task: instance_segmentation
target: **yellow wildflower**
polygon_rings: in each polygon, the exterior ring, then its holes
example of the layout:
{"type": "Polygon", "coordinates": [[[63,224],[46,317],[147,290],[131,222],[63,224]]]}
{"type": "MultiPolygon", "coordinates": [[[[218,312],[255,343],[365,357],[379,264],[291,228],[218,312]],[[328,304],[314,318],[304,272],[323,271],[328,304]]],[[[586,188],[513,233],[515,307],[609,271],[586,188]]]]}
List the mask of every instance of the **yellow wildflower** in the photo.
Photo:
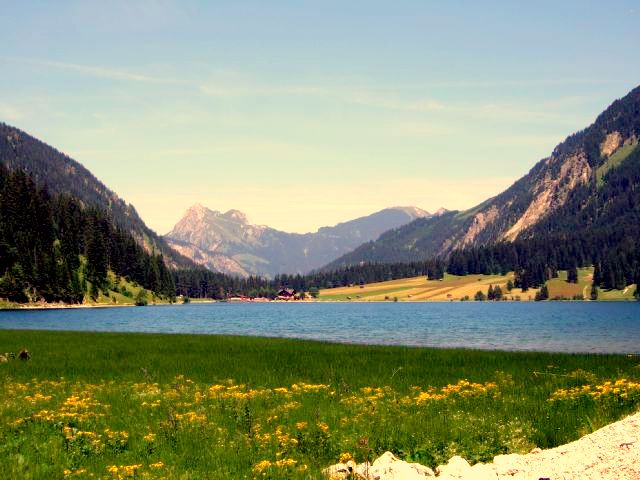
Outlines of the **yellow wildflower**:
{"type": "Polygon", "coordinates": [[[254,465],[253,469],[254,473],[258,473],[258,474],[263,472],[272,466],[272,462],[268,460],[264,460],[254,465]]]}
{"type": "Polygon", "coordinates": [[[341,454],[339,460],[340,463],[345,463],[349,461],[354,459],[350,452],[345,452],[341,454]]]}

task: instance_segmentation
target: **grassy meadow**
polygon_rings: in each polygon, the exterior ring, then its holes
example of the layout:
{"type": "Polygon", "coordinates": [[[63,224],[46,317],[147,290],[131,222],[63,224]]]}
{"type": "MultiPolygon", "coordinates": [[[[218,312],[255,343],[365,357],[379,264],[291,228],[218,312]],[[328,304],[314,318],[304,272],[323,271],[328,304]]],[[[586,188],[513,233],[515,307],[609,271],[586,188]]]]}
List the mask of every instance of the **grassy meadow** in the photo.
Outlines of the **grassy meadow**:
{"type": "Polygon", "coordinates": [[[0,468],[4,478],[47,479],[78,478],[122,479],[127,478],[215,479],[222,478],[319,478],[320,468],[350,457],[362,462],[390,449],[402,458],[434,466],[459,453],[473,462],[488,460],[500,453],[528,451],[534,447],[550,447],[570,441],[638,409],[640,402],[640,357],[620,355],[578,355],[342,345],[280,339],[214,336],[16,331],[0,331],[0,352],[15,352],[26,346],[33,356],[29,361],[13,360],[0,364],[0,468]]]}
{"type": "MultiPolygon", "coordinates": [[[[400,301],[452,301],[464,299],[473,300],[476,293],[481,290],[487,296],[489,286],[500,286],[504,294],[504,299],[525,301],[534,300],[539,289],[531,288],[524,292],[517,287],[508,292],[506,287],[509,280],[514,281],[513,271],[505,275],[472,275],[460,276],[445,274],[444,280],[427,280],[425,276],[401,279],[369,284],[320,290],[318,299],[328,301],[392,301],[396,299],[400,301]]],[[[547,282],[550,299],[570,299],[581,294],[585,299],[589,299],[593,272],[593,267],[578,269],[578,283],[567,283],[567,271],[559,271],[558,277],[547,282]]],[[[635,285],[631,285],[624,290],[599,290],[599,300],[617,301],[622,300],[634,300],[635,285]]]]}

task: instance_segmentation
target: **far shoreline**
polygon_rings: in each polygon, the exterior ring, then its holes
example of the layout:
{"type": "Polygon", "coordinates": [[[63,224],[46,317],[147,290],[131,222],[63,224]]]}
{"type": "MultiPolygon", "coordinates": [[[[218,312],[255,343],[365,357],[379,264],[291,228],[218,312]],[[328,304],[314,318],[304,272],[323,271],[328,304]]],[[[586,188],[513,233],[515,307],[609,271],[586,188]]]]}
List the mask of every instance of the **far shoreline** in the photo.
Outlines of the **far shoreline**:
{"type": "Polygon", "coordinates": [[[432,300],[428,299],[422,300],[401,300],[397,301],[389,300],[324,300],[320,299],[299,301],[227,301],[210,299],[212,300],[195,300],[185,303],[180,302],[168,303],[158,303],[141,306],[130,304],[63,304],[59,303],[47,304],[14,304],[0,305],[0,311],[37,311],[60,310],[71,310],[80,309],[84,310],[99,309],[153,307],[176,306],[203,305],[223,304],[227,305],[284,304],[294,305],[309,304],[458,304],[462,303],[473,304],[533,303],[537,304],[556,303],[573,303],[580,304],[591,303],[595,304],[612,303],[640,303],[635,300],[627,299],[578,300],[564,299],[538,301],[534,300],[509,300],[491,301],[461,300],[457,299],[447,300],[432,300]]]}

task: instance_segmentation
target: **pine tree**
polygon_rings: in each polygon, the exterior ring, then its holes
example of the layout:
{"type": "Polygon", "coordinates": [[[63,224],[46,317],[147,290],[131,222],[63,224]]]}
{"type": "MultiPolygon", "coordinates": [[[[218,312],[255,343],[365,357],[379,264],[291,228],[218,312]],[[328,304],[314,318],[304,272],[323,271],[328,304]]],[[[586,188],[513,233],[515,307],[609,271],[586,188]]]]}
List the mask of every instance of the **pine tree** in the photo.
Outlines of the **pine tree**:
{"type": "Polygon", "coordinates": [[[578,283],[578,274],[577,267],[574,263],[571,268],[568,270],[567,275],[567,281],[570,283],[578,283]]]}
{"type": "Polygon", "coordinates": [[[601,285],[602,281],[601,270],[601,266],[600,262],[596,262],[594,266],[593,280],[593,284],[596,285],[601,285]]]}
{"type": "Polygon", "coordinates": [[[90,222],[87,232],[86,249],[86,255],[88,264],[87,273],[87,280],[93,284],[95,290],[91,293],[94,298],[97,290],[102,288],[106,281],[108,266],[108,260],[106,244],[106,240],[103,236],[100,223],[97,218],[93,218],[90,222]]]}
{"type": "Polygon", "coordinates": [[[498,301],[502,300],[503,296],[503,293],[501,288],[498,284],[494,289],[493,292],[494,300],[498,301]]]}
{"type": "Polygon", "coordinates": [[[544,284],[536,294],[535,297],[535,301],[540,301],[547,300],[549,297],[549,293],[546,284],[544,284]]]}

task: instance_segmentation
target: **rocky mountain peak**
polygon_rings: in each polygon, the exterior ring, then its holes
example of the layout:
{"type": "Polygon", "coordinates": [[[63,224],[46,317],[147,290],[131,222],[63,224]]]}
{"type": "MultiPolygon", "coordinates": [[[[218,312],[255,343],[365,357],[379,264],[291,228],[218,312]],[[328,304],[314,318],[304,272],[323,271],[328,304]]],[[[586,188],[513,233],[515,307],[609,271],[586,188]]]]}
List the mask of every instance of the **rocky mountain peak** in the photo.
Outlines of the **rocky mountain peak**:
{"type": "Polygon", "coordinates": [[[231,209],[223,214],[223,218],[224,217],[228,219],[236,221],[240,223],[246,224],[248,223],[248,219],[246,215],[242,212],[238,210],[234,209],[231,209]]]}
{"type": "Polygon", "coordinates": [[[197,204],[192,206],[166,237],[172,246],[198,263],[212,269],[232,274],[273,276],[279,273],[303,273],[322,266],[365,242],[373,240],[386,231],[404,225],[417,218],[429,218],[431,214],[416,207],[400,207],[388,208],[372,214],[329,227],[320,227],[317,232],[304,234],[283,232],[266,226],[250,224],[245,213],[234,209],[221,213],[197,204]]]}
{"type": "Polygon", "coordinates": [[[404,212],[413,218],[422,218],[431,217],[432,215],[430,212],[414,206],[395,206],[389,210],[398,210],[404,212]]]}
{"type": "Polygon", "coordinates": [[[448,212],[449,212],[449,210],[443,207],[440,207],[439,209],[434,212],[433,216],[439,216],[444,214],[448,212]]]}
{"type": "Polygon", "coordinates": [[[208,213],[212,211],[198,202],[189,208],[185,214],[185,217],[195,217],[201,219],[208,213]]]}

